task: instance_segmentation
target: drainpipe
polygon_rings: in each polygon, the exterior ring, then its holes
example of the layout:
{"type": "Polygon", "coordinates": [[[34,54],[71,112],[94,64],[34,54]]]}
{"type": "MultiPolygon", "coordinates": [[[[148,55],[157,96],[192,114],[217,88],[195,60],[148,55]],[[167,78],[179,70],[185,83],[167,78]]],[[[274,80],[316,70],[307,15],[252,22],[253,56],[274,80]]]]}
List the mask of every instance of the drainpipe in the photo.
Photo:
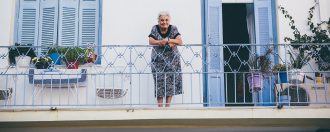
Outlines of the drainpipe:
{"type": "MultiPolygon", "coordinates": [[[[277,18],[278,18],[277,8],[278,6],[277,0],[272,0],[272,15],[273,13],[272,17],[272,21],[273,23],[272,22],[273,32],[273,36],[274,42],[273,40],[274,46],[274,52],[277,54],[279,54],[278,43],[279,29],[278,30],[279,26],[278,23],[279,23],[277,18]]],[[[274,63],[276,64],[280,63],[279,62],[278,56],[274,56],[274,63]]]]}
{"type": "Polygon", "coordinates": [[[316,19],[317,23],[320,23],[321,21],[321,11],[320,6],[319,2],[320,4],[319,0],[315,0],[316,6],[315,5],[316,11],[315,9],[316,13],[317,15],[318,13],[317,20],[316,19]]]}

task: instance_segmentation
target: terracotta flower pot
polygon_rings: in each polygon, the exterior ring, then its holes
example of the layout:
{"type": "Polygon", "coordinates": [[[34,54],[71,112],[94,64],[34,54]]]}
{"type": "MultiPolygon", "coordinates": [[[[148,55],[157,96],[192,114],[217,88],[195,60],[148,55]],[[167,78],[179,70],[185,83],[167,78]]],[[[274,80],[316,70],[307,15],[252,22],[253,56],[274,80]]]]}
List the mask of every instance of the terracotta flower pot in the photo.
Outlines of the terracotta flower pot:
{"type": "Polygon", "coordinates": [[[79,64],[81,64],[77,61],[68,61],[70,62],[66,62],[67,69],[78,69],[79,68],[79,64]]]}

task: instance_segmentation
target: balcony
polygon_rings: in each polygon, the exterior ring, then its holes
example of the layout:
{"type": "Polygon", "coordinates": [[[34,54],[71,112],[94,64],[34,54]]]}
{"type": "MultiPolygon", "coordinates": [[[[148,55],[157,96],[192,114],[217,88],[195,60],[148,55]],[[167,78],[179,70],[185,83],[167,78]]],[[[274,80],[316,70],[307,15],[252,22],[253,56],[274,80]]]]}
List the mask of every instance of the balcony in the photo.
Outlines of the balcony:
{"type": "MultiPolygon", "coordinates": [[[[54,59],[45,69],[37,69],[37,65],[21,58],[17,58],[16,64],[9,60],[12,51],[20,51],[18,47],[1,47],[0,85],[0,109],[4,112],[14,110],[36,110],[40,112],[51,111],[68,110],[56,120],[71,120],[65,116],[80,111],[79,115],[88,111],[103,111],[103,114],[110,114],[119,110],[130,112],[149,111],[146,113],[167,113],[170,119],[183,119],[200,118],[204,119],[221,118],[282,118],[302,116],[306,118],[317,118],[320,114],[329,118],[330,94],[329,51],[330,44],[299,44],[299,46],[310,49],[317,47],[313,50],[302,50],[294,45],[283,44],[273,45],[237,44],[226,44],[221,46],[215,45],[186,45],[177,47],[177,56],[180,60],[182,70],[174,72],[158,71],[153,74],[161,74],[165,76],[173,74],[182,76],[182,94],[173,96],[170,108],[159,108],[155,94],[155,86],[152,69],[152,54],[154,50],[156,56],[161,57],[164,52],[175,52],[162,50],[155,52],[154,47],[143,45],[115,45],[71,47],[37,47],[25,46],[30,51],[34,51],[37,57],[51,56],[50,53],[59,53],[59,57],[54,59]],[[282,71],[274,71],[274,66],[282,63],[282,71]],[[77,54],[71,63],[68,54],[77,54]],[[304,109],[313,110],[313,114],[307,115],[304,109]],[[177,111],[182,117],[169,114],[173,111],[177,111]],[[79,67],[74,66],[75,69],[71,69],[75,62],[80,62],[79,67]],[[286,74],[286,78],[281,80],[282,73],[286,74]],[[289,115],[298,111],[301,112],[297,115],[289,115]],[[196,115],[188,114],[185,112],[198,114],[196,115]],[[279,109],[283,113],[276,113],[279,109]],[[265,112],[272,115],[261,114],[265,112]],[[299,70],[297,64],[301,65],[299,70]]],[[[143,114],[129,117],[126,119],[144,119],[143,114]]],[[[149,119],[159,119],[157,115],[149,119]]],[[[26,56],[28,52],[24,52],[22,56],[26,56]]],[[[102,118],[102,114],[98,114],[97,117],[102,118]]],[[[159,69],[166,68],[164,67],[156,67],[159,69]]],[[[8,122],[10,117],[6,118],[8,122]]]]}

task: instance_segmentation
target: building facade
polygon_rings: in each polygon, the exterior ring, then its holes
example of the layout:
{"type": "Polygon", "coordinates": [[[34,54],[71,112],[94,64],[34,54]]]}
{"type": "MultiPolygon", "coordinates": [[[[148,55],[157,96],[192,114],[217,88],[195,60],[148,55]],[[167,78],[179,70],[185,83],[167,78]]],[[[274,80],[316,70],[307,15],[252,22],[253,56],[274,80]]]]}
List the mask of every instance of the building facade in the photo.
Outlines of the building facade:
{"type": "MultiPolygon", "coordinates": [[[[284,37],[294,37],[288,20],[283,14],[279,7],[284,7],[295,20],[296,27],[300,29],[301,33],[311,34],[307,25],[308,10],[315,5],[313,22],[318,23],[329,20],[330,14],[329,1],[325,0],[193,0],[186,1],[164,0],[142,0],[138,1],[122,0],[118,1],[106,0],[2,0],[0,4],[2,12],[0,13],[1,21],[0,28],[4,32],[0,33],[1,54],[4,60],[1,72],[2,89],[12,88],[11,100],[2,100],[0,121],[4,124],[11,122],[24,122],[28,125],[34,122],[58,122],[62,125],[66,122],[72,121],[78,125],[87,124],[95,125],[99,123],[112,126],[138,126],[143,125],[148,127],[167,126],[177,127],[184,124],[176,120],[187,122],[187,127],[194,127],[198,121],[202,121],[201,126],[270,126],[274,124],[281,126],[291,124],[283,121],[299,120],[292,126],[301,126],[326,127],[329,122],[329,83],[327,83],[327,71],[323,71],[324,75],[323,87],[315,87],[316,80],[304,81],[303,85],[309,106],[289,105],[281,109],[277,109],[280,103],[276,90],[283,85],[274,84],[275,77],[265,77],[262,83],[262,92],[249,89],[246,74],[252,69],[248,62],[254,56],[266,53],[268,48],[273,49],[272,64],[285,64],[289,59],[288,52],[292,50],[289,43],[284,41],[284,37]],[[180,46],[184,94],[173,97],[173,108],[157,108],[154,93],[154,85],[150,67],[150,62],[152,47],[148,46],[148,36],[153,25],[157,25],[157,14],[163,10],[171,12],[171,24],[176,25],[183,38],[184,46],[180,46]],[[92,66],[88,64],[81,66],[79,70],[64,70],[63,66],[56,66],[63,71],[63,78],[83,78],[84,73],[80,73],[80,69],[87,69],[87,81],[62,88],[53,88],[53,82],[48,89],[43,82],[37,85],[36,79],[44,79],[45,76],[35,76],[42,73],[35,69],[31,75],[31,67],[13,67],[7,60],[8,47],[18,43],[23,45],[32,44],[35,48],[37,56],[41,56],[48,52],[46,47],[53,47],[57,46],[68,47],[76,46],[85,48],[93,44],[96,55],[100,56],[92,66]],[[99,97],[106,88],[126,91],[124,95],[118,99],[99,97]],[[250,123],[245,124],[239,121],[241,118],[250,123]],[[226,123],[226,120],[232,120],[237,123],[226,123]]],[[[313,60],[302,69],[310,76],[314,76],[317,66],[313,60]]],[[[307,103],[297,93],[299,103],[307,103]]],[[[50,75],[52,80],[55,75],[50,75]]],[[[299,89],[292,92],[300,92],[299,89]]]]}

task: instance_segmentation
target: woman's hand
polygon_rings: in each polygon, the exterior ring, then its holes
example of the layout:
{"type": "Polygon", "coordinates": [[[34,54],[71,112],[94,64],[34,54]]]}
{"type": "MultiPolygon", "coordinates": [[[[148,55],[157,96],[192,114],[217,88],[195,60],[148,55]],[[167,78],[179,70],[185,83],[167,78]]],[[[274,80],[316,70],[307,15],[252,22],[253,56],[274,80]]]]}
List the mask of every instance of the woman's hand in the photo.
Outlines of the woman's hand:
{"type": "Polygon", "coordinates": [[[151,37],[149,37],[149,44],[152,45],[165,46],[168,42],[168,40],[167,39],[157,40],[151,37]]]}
{"type": "Polygon", "coordinates": [[[171,48],[175,47],[176,44],[172,43],[169,43],[169,45],[171,48]]]}
{"type": "Polygon", "coordinates": [[[160,45],[159,43],[160,46],[166,46],[164,45],[168,44],[168,40],[166,39],[161,39],[163,40],[159,40],[160,45]]]}

